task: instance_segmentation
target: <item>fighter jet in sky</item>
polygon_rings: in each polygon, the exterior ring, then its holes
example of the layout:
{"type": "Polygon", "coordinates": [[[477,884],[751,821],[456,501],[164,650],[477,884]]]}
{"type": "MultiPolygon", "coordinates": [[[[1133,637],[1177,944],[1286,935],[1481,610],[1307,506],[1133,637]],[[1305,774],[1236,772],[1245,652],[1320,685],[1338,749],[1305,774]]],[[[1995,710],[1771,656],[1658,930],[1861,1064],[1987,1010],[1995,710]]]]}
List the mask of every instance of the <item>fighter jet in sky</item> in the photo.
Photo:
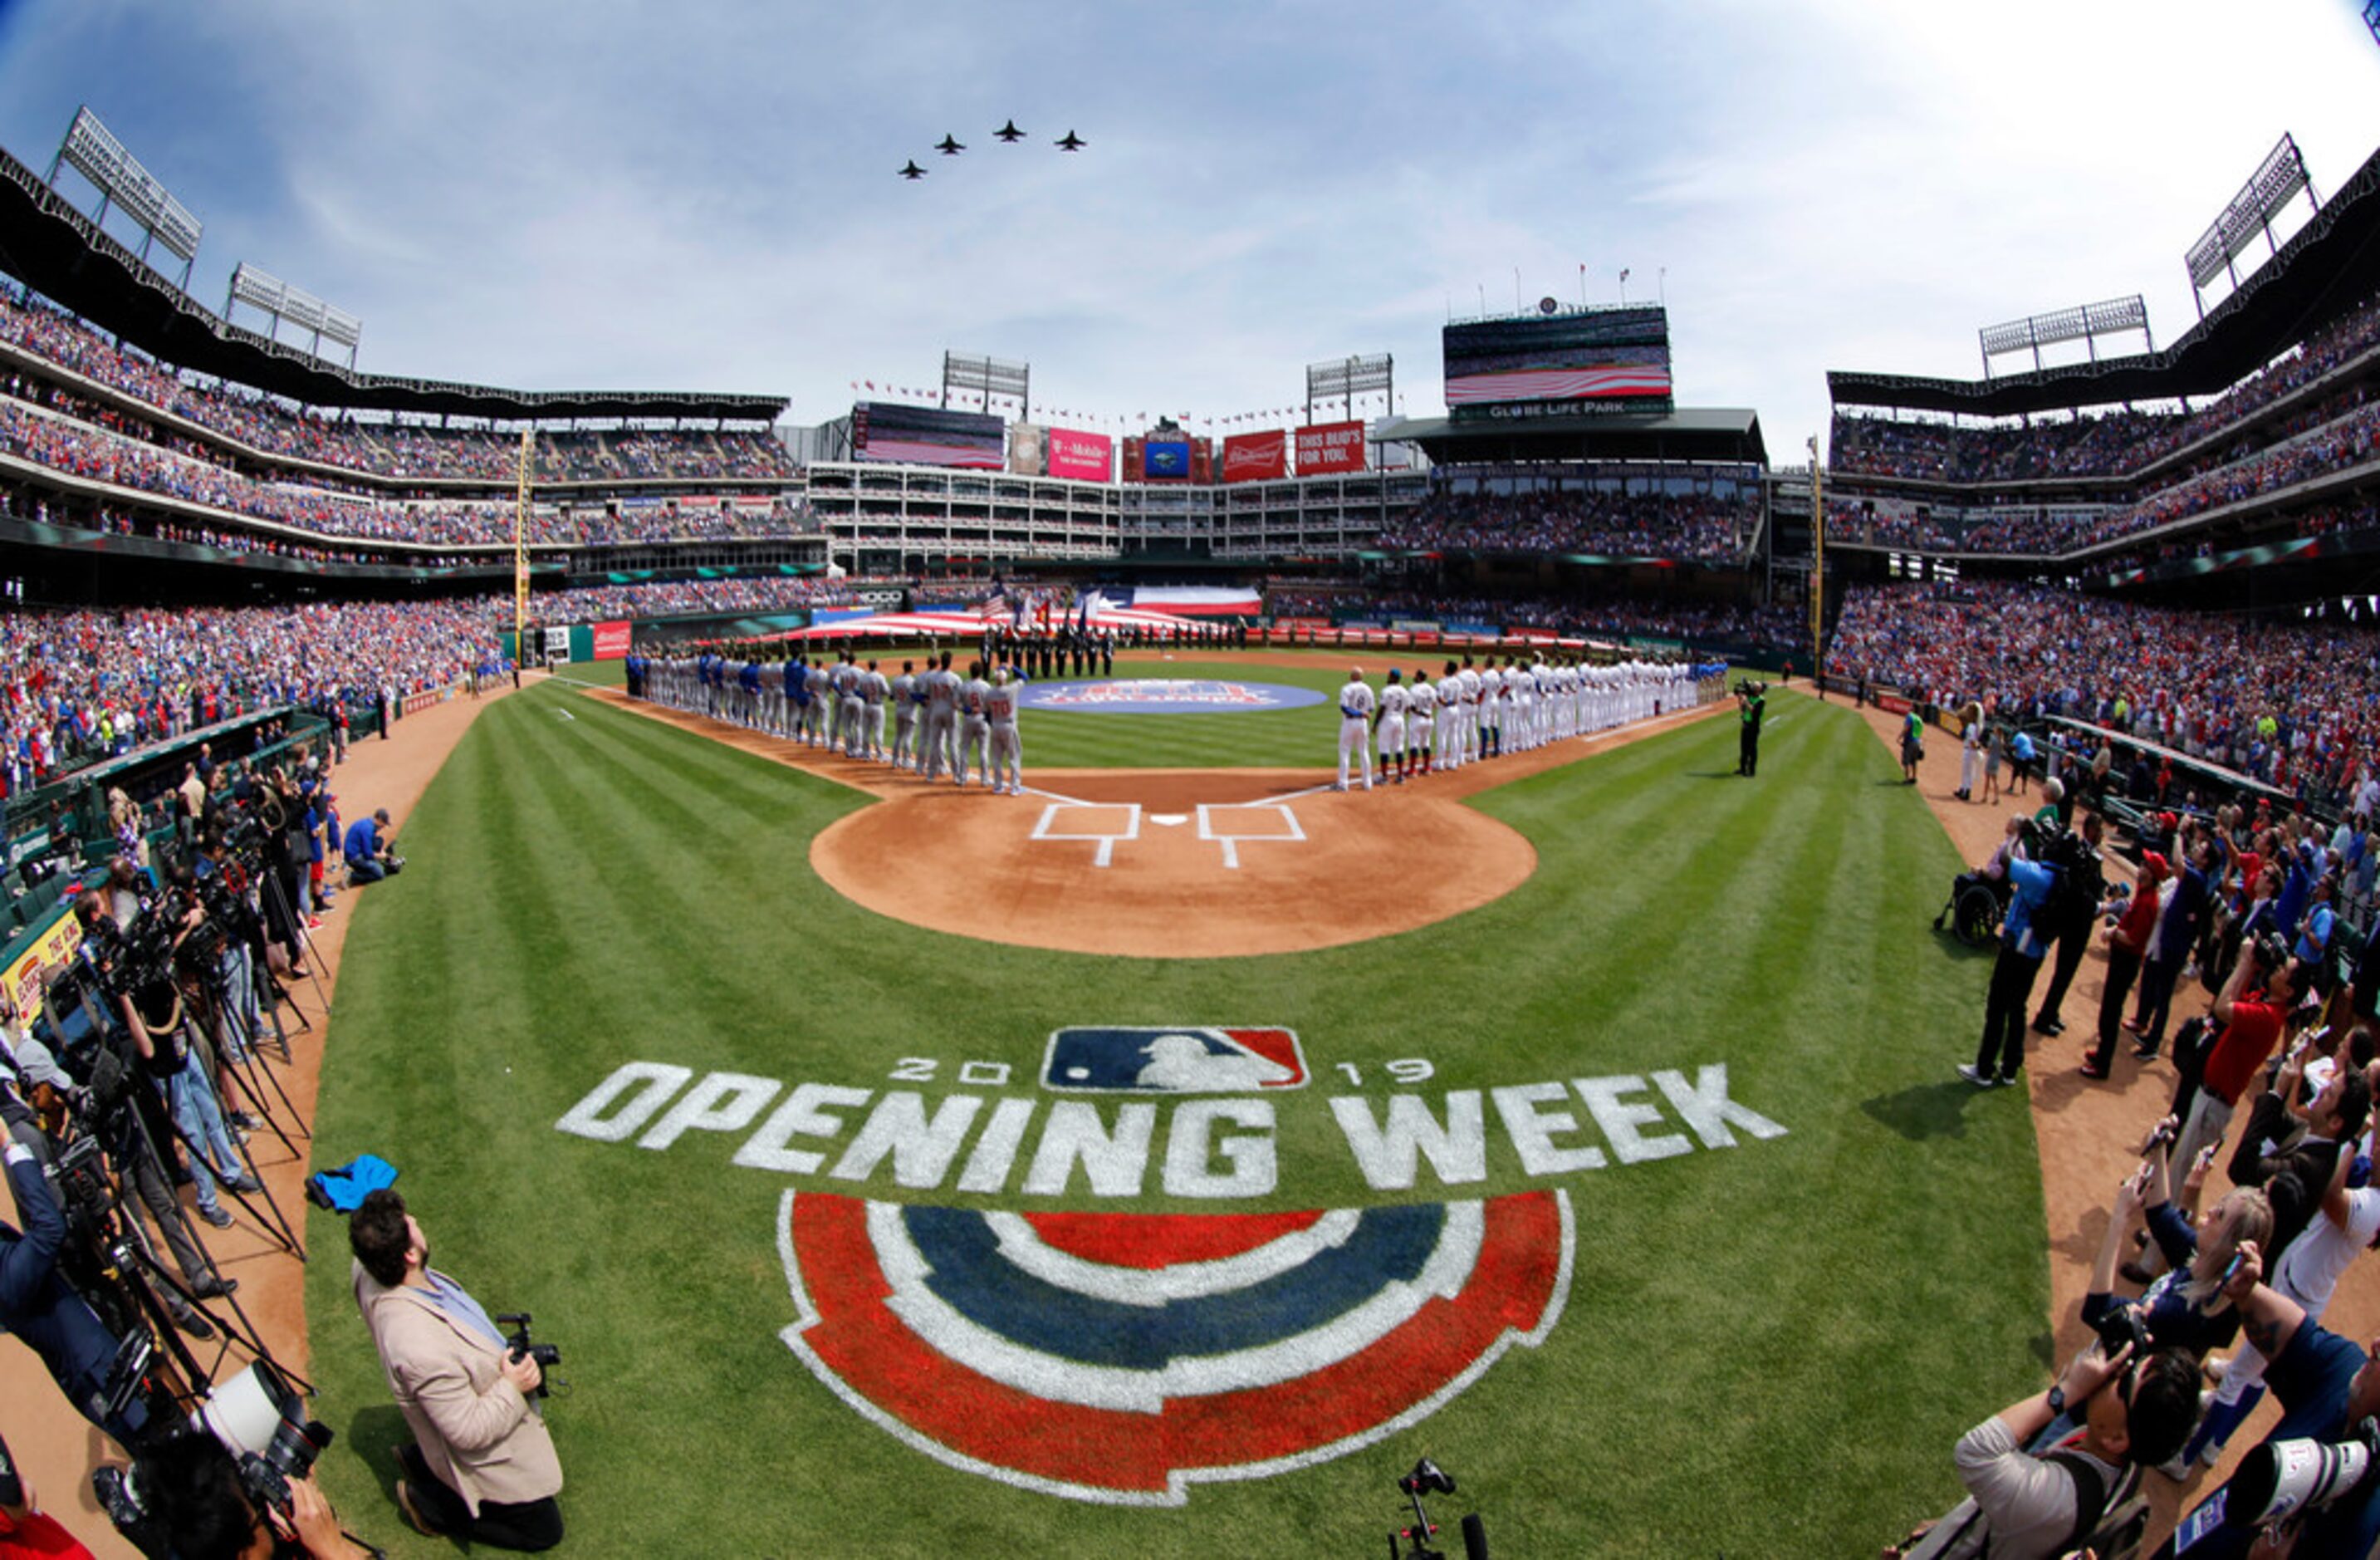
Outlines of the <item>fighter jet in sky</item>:
{"type": "Polygon", "coordinates": [[[955,155],[965,150],[964,143],[957,142],[953,135],[946,134],[942,140],[936,145],[936,150],[946,155],[955,155]]]}
{"type": "Polygon", "coordinates": [[[1013,117],[1005,123],[1002,128],[995,133],[997,138],[1005,143],[1013,143],[1023,139],[1026,133],[1014,125],[1013,117]]]}
{"type": "Polygon", "coordinates": [[[913,181],[926,177],[927,170],[917,165],[912,158],[898,173],[900,177],[913,181]]]}
{"type": "Polygon", "coordinates": [[[1089,143],[1077,137],[1071,129],[1066,137],[1053,143],[1062,150],[1068,152],[1076,152],[1089,143]]]}

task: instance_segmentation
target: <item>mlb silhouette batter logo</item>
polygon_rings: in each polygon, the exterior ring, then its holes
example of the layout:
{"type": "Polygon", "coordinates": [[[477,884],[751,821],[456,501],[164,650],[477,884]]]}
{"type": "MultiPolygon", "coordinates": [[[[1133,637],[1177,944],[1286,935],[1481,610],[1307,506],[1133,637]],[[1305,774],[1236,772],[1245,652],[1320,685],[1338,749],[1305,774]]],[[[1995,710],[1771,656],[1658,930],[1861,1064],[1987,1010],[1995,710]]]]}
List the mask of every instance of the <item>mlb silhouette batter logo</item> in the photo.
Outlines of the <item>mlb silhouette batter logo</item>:
{"type": "Polygon", "coordinates": [[[1302,1088],[1309,1078],[1296,1034],[1282,1028],[1171,1027],[1087,1027],[1062,1029],[1051,1034],[1041,1078],[1044,1088],[1068,1092],[1231,1093],[1302,1088]]]}
{"type": "Polygon", "coordinates": [[[874,1201],[838,1194],[787,1191],[780,1207],[780,1246],[797,1317],[780,1335],[823,1384],[880,1428],[947,1466],[1051,1495],[1111,1505],[1182,1505],[1192,1483],[1275,1476],[1342,1456],[1420,1421],[1484,1375],[1515,1342],[1535,1347],[1548,1335],[1567,1299],[1573,1252],[1572,1213],[1565,1191],[1538,1190],[1479,1200],[1226,1216],[998,1213],[874,1201]]]}

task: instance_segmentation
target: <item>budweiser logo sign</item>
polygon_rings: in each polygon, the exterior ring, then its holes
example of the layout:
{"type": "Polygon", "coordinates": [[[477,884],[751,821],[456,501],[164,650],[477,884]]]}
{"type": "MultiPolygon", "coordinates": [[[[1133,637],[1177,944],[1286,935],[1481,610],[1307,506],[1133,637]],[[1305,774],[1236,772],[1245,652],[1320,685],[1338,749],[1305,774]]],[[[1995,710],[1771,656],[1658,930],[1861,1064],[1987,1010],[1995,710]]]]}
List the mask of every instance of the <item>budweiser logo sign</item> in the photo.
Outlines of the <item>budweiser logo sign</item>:
{"type": "Polygon", "coordinates": [[[1287,436],[1284,431],[1276,430],[1264,433],[1229,437],[1224,443],[1222,481],[1227,483],[1281,478],[1287,476],[1287,436]]]}

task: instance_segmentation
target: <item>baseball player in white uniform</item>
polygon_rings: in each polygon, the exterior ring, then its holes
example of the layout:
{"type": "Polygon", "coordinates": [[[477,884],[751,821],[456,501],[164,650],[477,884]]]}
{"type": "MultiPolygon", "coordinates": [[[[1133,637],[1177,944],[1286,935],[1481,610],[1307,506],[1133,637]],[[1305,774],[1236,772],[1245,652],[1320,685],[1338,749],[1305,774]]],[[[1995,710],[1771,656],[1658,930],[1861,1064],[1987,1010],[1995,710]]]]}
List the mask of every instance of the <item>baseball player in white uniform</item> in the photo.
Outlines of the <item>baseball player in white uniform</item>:
{"type": "Polygon", "coordinates": [[[1351,756],[1360,758],[1364,786],[1367,791],[1374,787],[1370,739],[1370,719],[1377,705],[1374,694],[1363,679],[1361,666],[1351,668],[1350,680],[1339,692],[1339,706],[1342,722],[1339,742],[1339,770],[1334,790],[1343,792],[1349,789],[1351,756]]]}
{"type": "Polygon", "coordinates": [[[1013,670],[1003,665],[993,674],[986,701],[989,732],[991,785],[996,794],[1021,796],[1021,743],[1017,725],[1019,692],[1013,670]]]}
{"type": "Polygon", "coordinates": [[[917,743],[920,714],[917,683],[913,662],[904,661],[902,673],[892,680],[890,693],[893,705],[894,732],[891,755],[892,766],[904,770],[917,767],[918,759],[917,743]]]}
{"type": "Polygon", "coordinates": [[[1463,766],[1463,747],[1460,671],[1458,664],[1451,659],[1445,663],[1438,687],[1439,705],[1436,734],[1439,767],[1451,771],[1463,766]]]}
{"type": "Polygon", "coordinates": [[[1375,724],[1381,777],[1392,783],[1402,784],[1409,766],[1406,723],[1409,697],[1399,670],[1393,667],[1388,671],[1386,683],[1378,697],[1375,724]]]}
{"type": "Polygon", "coordinates": [[[1461,689],[1463,705],[1463,743],[1462,762],[1475,764],[1480,759],[1480,673],[1467,654],[1462,671],[1454,675],[1454,686],[1461,689]]]}
{"type": "Polygon", "coordinates": [[[1438,689],[1427,681],[1426,669],[1416,666],[1408,695],[1408,715],[1407,753],[1424,775],[1429,772],[1433,757],[1438,689]]]}
{"type": "Polygon", "coordinates": [[[984,664],[978,659],[971,663],[969,674],[959,693],[960,719],[958,750],[954,764],[954,783],[965,786],[971,765],[980,775],[984,786],[993,785],[988,752],[989,725],[988,704],[991,689],[984,675],[984,664]]]}

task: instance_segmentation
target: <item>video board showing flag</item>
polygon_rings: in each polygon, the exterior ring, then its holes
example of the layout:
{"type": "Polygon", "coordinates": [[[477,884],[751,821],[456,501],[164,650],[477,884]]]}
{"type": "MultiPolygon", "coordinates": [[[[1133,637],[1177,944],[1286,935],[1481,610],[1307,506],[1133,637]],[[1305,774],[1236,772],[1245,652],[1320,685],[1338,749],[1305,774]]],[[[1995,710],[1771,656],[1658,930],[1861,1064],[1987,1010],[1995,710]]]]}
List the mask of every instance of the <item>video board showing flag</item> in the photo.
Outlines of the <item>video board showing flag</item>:
{"type": "Polygon", "coordinates": [[[1607,308],[1529,317],[1447,324],[1442,334],[1446,404],[1452,410],[1551,402],[1602,404],[1612,409],[1670,410],[1673,401],[1666,308],[1655,305],[1607,308]]]}
{"type": "Polygon", "coordinates": [[[851,416],[854,455],[858,460],[1002,470],[1007,460],[1005,423],[999,415],[882,402],[856,403],[851,416]]]}

